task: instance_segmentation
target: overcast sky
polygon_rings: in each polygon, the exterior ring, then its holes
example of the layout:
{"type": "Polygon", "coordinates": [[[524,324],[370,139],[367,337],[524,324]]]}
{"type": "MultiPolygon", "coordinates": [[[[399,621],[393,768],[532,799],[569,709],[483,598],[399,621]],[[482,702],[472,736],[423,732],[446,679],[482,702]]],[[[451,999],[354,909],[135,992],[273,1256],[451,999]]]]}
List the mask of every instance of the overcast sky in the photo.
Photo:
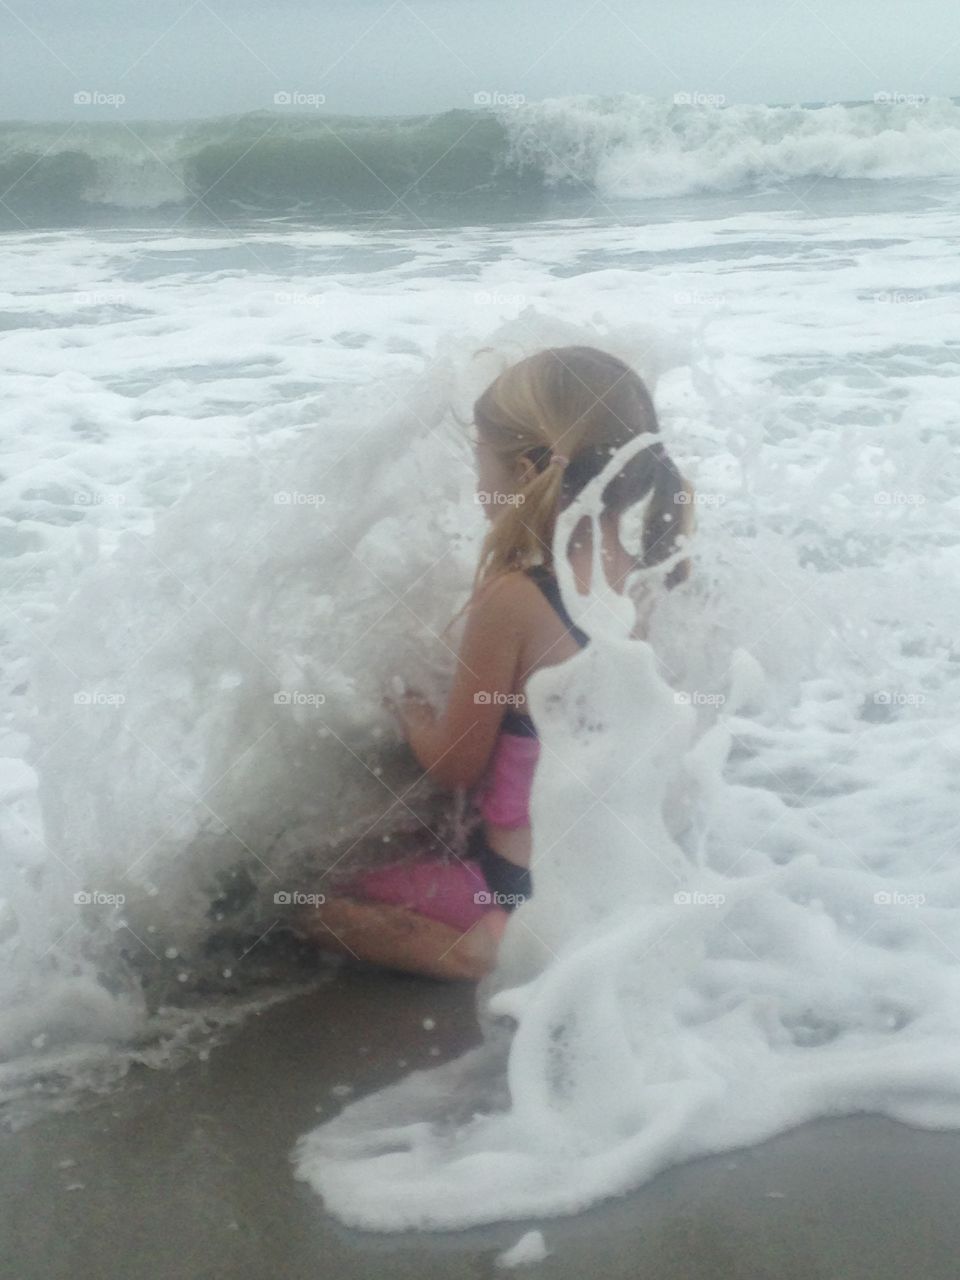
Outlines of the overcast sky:
{"type": "Polygon", "coordinates": [[[84,106],[90,119],[122,111],[127,119],[211,116],[274,107],[274,93],[324,95],[323,113],[400,114],[473,106],[475,93],[521,94],[528,100],[575,94],[640,93],[662,98],[681,92],[723,95],[727,103],[871,99],[877,92],[960,96],[960,7],[955,0],[736,0],[400,0],[61,0],[0,0],[0,119],[76,119],[75,92],[124,96],[124,103],[84,106]]]}

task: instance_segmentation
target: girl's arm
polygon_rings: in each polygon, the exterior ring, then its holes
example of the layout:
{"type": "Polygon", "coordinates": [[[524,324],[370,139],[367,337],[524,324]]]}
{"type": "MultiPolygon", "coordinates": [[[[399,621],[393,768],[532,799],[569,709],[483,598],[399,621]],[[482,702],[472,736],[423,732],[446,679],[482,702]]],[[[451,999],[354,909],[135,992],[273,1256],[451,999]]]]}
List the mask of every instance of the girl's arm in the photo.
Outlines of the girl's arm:
{"type": "Polygon", "coordinates": [[[423,699],[409,696],[395,705],[409,743],[421,765],[439,785],[451,789],[470,787],[480,779],[488,761],[507,705],[507,698],[514,690],[529,602],[524,575],[516,571],[499,577],[482,589],[468,612],[458,657],[455,676],[445,711],[439,717],[423,699]]]}

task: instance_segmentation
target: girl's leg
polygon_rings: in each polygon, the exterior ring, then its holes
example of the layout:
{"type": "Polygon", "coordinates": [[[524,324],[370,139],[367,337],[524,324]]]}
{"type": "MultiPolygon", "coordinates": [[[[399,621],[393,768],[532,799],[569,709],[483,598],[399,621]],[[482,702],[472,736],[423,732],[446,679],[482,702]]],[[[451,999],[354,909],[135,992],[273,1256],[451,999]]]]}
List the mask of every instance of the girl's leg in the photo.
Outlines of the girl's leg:
{"type": "Polygon", "coordinates": [[[480,865],[473,859],[443,858],[435,848],[426,845],[419,855],[366,870],[338,887],[338,896],[365,902],[381,903],[403,908],[451,927],[461,933],[466,933],[490,911],[492,903],[488,884],[480,865]]]}
{"type": "Polygon", "coordinates": [[[386,968],[447,980],[478,981],[493,968],[507,913],[491,908],[466,931],[401,906],[381,902],[363,901],[344,897],[328,899],[326,903],[302,913],[299,919],[300,932],[323,949],[386,968]]]}

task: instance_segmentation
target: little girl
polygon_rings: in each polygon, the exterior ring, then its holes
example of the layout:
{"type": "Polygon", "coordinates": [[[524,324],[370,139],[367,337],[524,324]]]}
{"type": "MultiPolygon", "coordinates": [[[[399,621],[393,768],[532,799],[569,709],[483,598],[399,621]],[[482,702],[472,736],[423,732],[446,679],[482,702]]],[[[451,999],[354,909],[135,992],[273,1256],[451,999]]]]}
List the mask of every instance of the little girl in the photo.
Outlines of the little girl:
{"type": "MultiPolygon", "coordinates": [[[[615,451],[641,433],[660,433],[654,407],[643,380],[619,358],[588,346],[546,349],[511,366],[491,384],[474,405],[477,495],[490,521],[473,586],[453,684],[442,715],[416,694],[388,701],[419,763],[441,788],[470,790],[479,815],[465,858],[445,857],[433,846],[416,857],[357,876],[306,918],[303,927],[321,947],[384,966],[441,978],[478,980],[492,968],[508,913],[533,892],[528,801],[539,750],[536,728],[525,710],[525,685],[534,670],[568,660],[590,638],[569,619],[553,571],[553,536],[557,516],[607,464],[615,451]]],[[[631,457],[602,491],[601,560],[610,587],[620,591],[629,573],[669,558],[692,525],[692,490],[659,442],[631,457]],[[620,515],[645,499],[641,555],[630,556],[619,539],[620,515]]],[[[579,520],[566,550],[579,590],[588,591],[592,554],[590,518],[579,520]]],[[[669,588],[686,579],[690,562],[681,559],[663,579],[669,588]]]]}

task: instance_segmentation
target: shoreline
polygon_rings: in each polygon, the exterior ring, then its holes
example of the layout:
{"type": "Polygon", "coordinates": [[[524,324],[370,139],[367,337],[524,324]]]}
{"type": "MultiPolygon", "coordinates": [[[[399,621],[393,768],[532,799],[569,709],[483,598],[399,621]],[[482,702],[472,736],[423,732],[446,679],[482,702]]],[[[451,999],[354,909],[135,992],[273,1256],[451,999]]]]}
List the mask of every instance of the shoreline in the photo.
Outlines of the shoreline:
{"type": "Polygon", "coordinates": [[[900,1280],[909,1272],[930,1280],[956,1280],[960,1239],[954,1204],[960,1181],[960,1133],[916,1130],[874,1115],[815,1121],[755,1147],[694,1161],[667,1171],[645,1187],[570,1217],[506,1223],[454,1232],[375,1234],[348,1229],[326,1214],[319,1198],[293,1176],[290,1154],[297,1137],[339,1109],[344,1096],[360,1096],[416,1068],[439,1064],[478,1043],[473,986],[433,983],[402,975],[343,969],[326,986],[254,1015],[209,1054],[170,1073],[139,1068],[109,1097],[1,1137],[0,1274],[22,1280],[147,1280],[260,1280],[275,1273],[291,1280],[332,1276],[346,1280],[379,1274],[389,1253],[391,1280],[490,1276],[496,1258],[532,1229],[542,1230],[549,1255],[519,1270],[522,1275],[632,1277],[655,1276],[660,1280],[900,1280]]]}

